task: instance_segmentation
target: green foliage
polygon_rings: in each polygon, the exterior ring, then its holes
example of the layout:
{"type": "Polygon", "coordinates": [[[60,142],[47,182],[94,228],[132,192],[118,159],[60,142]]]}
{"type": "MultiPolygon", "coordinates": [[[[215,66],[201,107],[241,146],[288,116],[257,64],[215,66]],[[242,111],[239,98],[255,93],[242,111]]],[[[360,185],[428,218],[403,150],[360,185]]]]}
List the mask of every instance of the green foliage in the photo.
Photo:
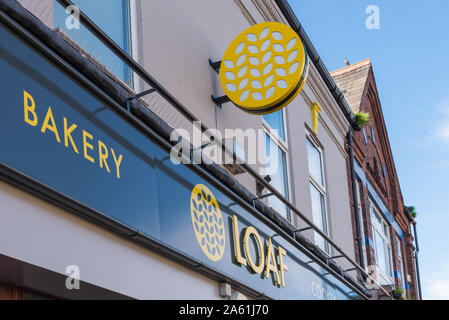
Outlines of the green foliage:
{"type": "Polygon", "coordinates": [[[417,213],[414,206],[409,206],[408,208],[411,215],[414,219],[416,218],[417,214],[417,213]]]}
{"type": "Polygon", "coordinates": [[[394,290],[397,294],[402,295],[404,291],[401,287],[395,286],[395,290],[394,290]]]}
{"type": "Polygon", "coordinates": [[[395,287],[392,293],[393,293],[393,297],[398,300],[400,300],[404,299],[403,293],[404,295],[404,291],[401,287],[395,286],[395,287]]]}
{"type": "Polygon", "coordinates": [[[360,127],[362,127],[369,123],[370,118],[370,114],[366,112],[359,112],[355,113],[356,124],[360,127]]]}

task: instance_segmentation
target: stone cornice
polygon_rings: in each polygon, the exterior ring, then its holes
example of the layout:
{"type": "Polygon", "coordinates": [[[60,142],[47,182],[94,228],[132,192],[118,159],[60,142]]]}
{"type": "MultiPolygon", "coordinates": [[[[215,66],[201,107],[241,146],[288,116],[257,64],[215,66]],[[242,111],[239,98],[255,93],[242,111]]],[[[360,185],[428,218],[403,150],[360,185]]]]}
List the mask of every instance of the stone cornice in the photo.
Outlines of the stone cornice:
{"type": "Polygon", "coordinates": [[[255,6],[259,11],[266,21],[272,21],[286,23],[286,22],[283,16],[279,12],[277,7],[272,1],[268,0],[252,0],[252,1],[255,6]]]}
{"type": "Polygon", "coordinates": [[[256,21],[249,11],[246,7],[241,0],[234,0],[234,1],[239,8],[242,13],[246,19],[247,19],[251,26],[252,25],[256,24],[256,21]]]}

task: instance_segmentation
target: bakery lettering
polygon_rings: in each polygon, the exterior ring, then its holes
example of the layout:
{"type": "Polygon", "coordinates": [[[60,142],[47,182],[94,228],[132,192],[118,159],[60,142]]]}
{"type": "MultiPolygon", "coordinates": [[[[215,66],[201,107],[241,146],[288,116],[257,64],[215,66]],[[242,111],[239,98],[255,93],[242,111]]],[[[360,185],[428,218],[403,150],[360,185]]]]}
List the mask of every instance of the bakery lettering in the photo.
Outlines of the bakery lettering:
{"type": "Polygon", "coordinates": [[[79,127],[74,123],[70,123],[68,119],[64,117],[57,127],[50,105],[43,120],[38,118],[35,100],[28,92],[24,90],[24,121],[31,126],[39,128],[42,134],[53,134],[57,142],[64,145],[67,149],[72,149],[77,155],[81,152],[84,158],[115,176],[118,179],[120,179],[120,169],[123,159],[123,155],[117,153],[113,148],[109,148],[100,140],[94,141],[93,135],[82,129],[82,141],[75,142],[73,138],[73,134],[79,127]]]}

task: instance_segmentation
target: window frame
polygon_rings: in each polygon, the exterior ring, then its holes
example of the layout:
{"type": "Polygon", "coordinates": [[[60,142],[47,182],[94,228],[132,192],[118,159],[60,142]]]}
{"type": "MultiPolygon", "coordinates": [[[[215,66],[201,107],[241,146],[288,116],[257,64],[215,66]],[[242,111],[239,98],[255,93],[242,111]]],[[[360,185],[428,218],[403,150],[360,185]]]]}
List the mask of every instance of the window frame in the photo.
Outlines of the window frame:
{"type": "MultiPolygon", "coordinates": [[[[306,146],[307,162],[309,185],[310,185],[317,189],[320,194],[323,198],[324,214],[322,217],[323,219],[322,224],[325,230],[320,230],[329,237],[330,235],[329,217],[328,212],[328,203],[326,177],[325,172],[324,159],[324,155],[322,147],[316,142],[314,137],[308,132],[306,134],[306,146]],[[323,184],[315,180],[311,173],[309,163],[309,157],[308,152],[307,141],[319,152],[320,156],[320,163],[321,173],[323,184]]],[[[328,242],[323,238],[324,244],[324,248],[322,248],[325,253],[330,254],[330,247],[328,242]]],[[[322,238],[322,237],[314,231],[314,236],[317,237],[322,238]]],[[[314,224],[316,224],[314,220],[314,224]]],[[[312,217],[313,219],[313,212],[312,217]]]]}
{"type": "MultiPolygon", "coordinates": [[[[262,127],[265,134],[280,150],[285,156],[285,179],[286,181],[285,186],[287,189],[287,193],[283,196],[290,201],[291,197],[290,167],[289,155],[288,144],[288,139],[286,121],[285,111],[286,110],[282,109],[277,112],[281,112],[282,116],[282,122],[285,141],[278,135],[273,131],[277,129],[271,127],[267,121],[261,116],[262,123],[262,127]]],[[[289,223],[293,224],[291,209],[286,205],[286,212],[287,216],[285,218],[289,223]]],[[[265,150],[265,155],[267,154],[267,150],[265,150]]],[[[268,203],[270,202],[270,198],[268,198],[268,203]]]]}
{"type": "MultiPolygon", "coordinates": [[[[323,182],[322,186],[319,181],[316,181],[314,177],[311,175],[310,170],[309,163],[307,163],[308,165],[308,171],[309,177],[320,191],[325,194],[327,193],[326,191],[327,189],[325,176],[324,171],[324,158],[322,149],[314,140],[310,134],[306,135],[306,153],[307,151],[307,141],[309,141],[312,146],[319,152],[320,156],[320,162],[321,174],[323,182]]],[[[309,161],[309,158],[306,159],[309,161]]]]}
{"type": "MultiPolygon", "coordinates": [[[[136,61],[140,63],[139,50],[141,45],[138,40],[139,34],[138,29],[139,31],[139,25],[138,18],[139,16],[137,10],[137,5],[136,0],[128,0],[129,6],[129,21],[130,51],[130,56],[136,61]]],[[[142,91],[140,77],[137,73],[131,70],[132,76],[132,85],[133,83],[132,89],[136,92],[142,91]]]]}
{"type": "MultiPolygon", "coordinates": [[[[123,74],[122,78],[116,71],[96,56],[94,54],[95,49],[91,50],[90,51],[89,46],[85,46],[80,39],[84,39],[87,37],[81,38],[74,37],[61,26],[62,22],[59,24],[55,21],[55,17],[61,9],[61,14],[65,11],[64,5],[60,4],[57,0],[53,0],[53,28],[61,28],[71,40],[90,55],[101,64],[105,66],[107,70],[124,83],[131,89],[134,90],[135,74],[129,66],[113,53],[113,51],[91,32],[87,27],[84,26],[80,27],[85,29],[83,32],[90,36],[101,45],[103,49],[108,50],[112,57],[120,62],[123,74]]],[[[131,2],[134,4],[134,0],[120,0],[121,4],[121,16],[123,20],[121,41],[123,41],[123,47],[117,44],[119,37],[114,39],[108,34],[108,30],[101,30],[106,34],[126,53],[131,57],[133,57],[133,35],[134,29],[132,20],[133,16],[131,12],[132,7],[131,2]]],[[[95,20],[95,17],[87,16],[96,24],[99,22],[95,20]]],[[[86,14],[85,9],[81,6],[78,8],[86,14]]],[[[79,4],[75,3],[73,4],[76,6],[79,4]]]]}
{"type": "Polygon", "coordinates": [[[403,260],[402,248],[401,241],[398,235],[396,235],[395,238],[396,253],[399,266],[399,271],[401,275],[399,279],[400,279],[401,283],[401,287],[403,290],[403,294],[405,294],[406,287],[405,284],[405,276],[403,260]]]}
{"type": "Polygon", "coordinates": [[[365,145],[369,144],[368,143],[368,141],[365,128],[364,126],[362,129],[362,131],[365,145]]]}
{"type": "Polygon", "coordinates": [[[285,139],[283,139],[273,130],[277,130],[276,129],[271,127],[269,123],[265,120],[263,116],[261,116],[262,122],[263,127],[264,131],[267,131],[272,139],[276,140],[277,143],[283,148],[286,153],[288,152],[288,139],[286,123],[286,118],[285,111],[286,110],[282,109],[276,112],[281,112],[283,129],[285,139]]]}
{"type": "MultiPolygon", "coordinates": [[[[122,0],[123,4],[123,17],[126,25],[123,26],[125,30],[124,31],[124,43],[126,43],[127,51],[125,51],[130,57],[134,57],[133,42],[133,15],[131,11],[133,7],[130,3],[135,1],[133,0],[122,0]]],[[[130,67],[125,64],[124,69],[125,67],[125,73],[128,78],[128,86],[132,89],[134,89],[134,71],[130,67]]]]}
{"type": "Polygon", "coordinates": [[[388,284],[394,284],[393,273],[393,253],[391,241],[390,229],[388,224],[383,217],[380,211],[377,207],[372,199],[370,199],[370,211],[372,222],[372,230],[374,246],[375,262],[377,270],[377,274],[388,284]],[[386,266],[389,270],[384,271],[390,274],[383,274],[379,265],[378,260],[379,262],[377,243],[375,236],[377,232],[379,234],[383,241],[384,250],[386,266]],[[375,219],[375,215],[378,217],[381,223],[381,229],[380,231],[376,223],[374,223],[375,219]]]}

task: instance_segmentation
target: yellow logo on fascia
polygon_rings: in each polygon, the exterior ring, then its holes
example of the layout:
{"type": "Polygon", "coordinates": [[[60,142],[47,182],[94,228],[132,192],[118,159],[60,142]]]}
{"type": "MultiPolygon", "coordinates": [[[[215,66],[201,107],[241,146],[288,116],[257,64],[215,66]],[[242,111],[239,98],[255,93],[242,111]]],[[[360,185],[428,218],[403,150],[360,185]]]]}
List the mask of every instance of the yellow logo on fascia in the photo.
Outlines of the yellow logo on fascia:
{"type": "Polygon", "coordinates": [[[293,100],[301,90],[306,80],[308,71],[308,62],[307,53],[303,44],[295,31],[282,23],[272,22],[267,22],[251,26],[236,37],[229,46],[222,60],[220,68],[220,80],[224,91],[231,101],[238,107],[251,114],[267,114],[280,110],[293,100]]]}
{"type": "Polygon", "coordinates": [[[215,262],[219,261],[223,256],[225,248],[225,232],[224,221],[217,201],[211,191],[205,186],[205,185],[199,184],[193,188],[191,195],[191,216],[193,226],[197,240],[204,254],[211,260],[215,262]]]}

